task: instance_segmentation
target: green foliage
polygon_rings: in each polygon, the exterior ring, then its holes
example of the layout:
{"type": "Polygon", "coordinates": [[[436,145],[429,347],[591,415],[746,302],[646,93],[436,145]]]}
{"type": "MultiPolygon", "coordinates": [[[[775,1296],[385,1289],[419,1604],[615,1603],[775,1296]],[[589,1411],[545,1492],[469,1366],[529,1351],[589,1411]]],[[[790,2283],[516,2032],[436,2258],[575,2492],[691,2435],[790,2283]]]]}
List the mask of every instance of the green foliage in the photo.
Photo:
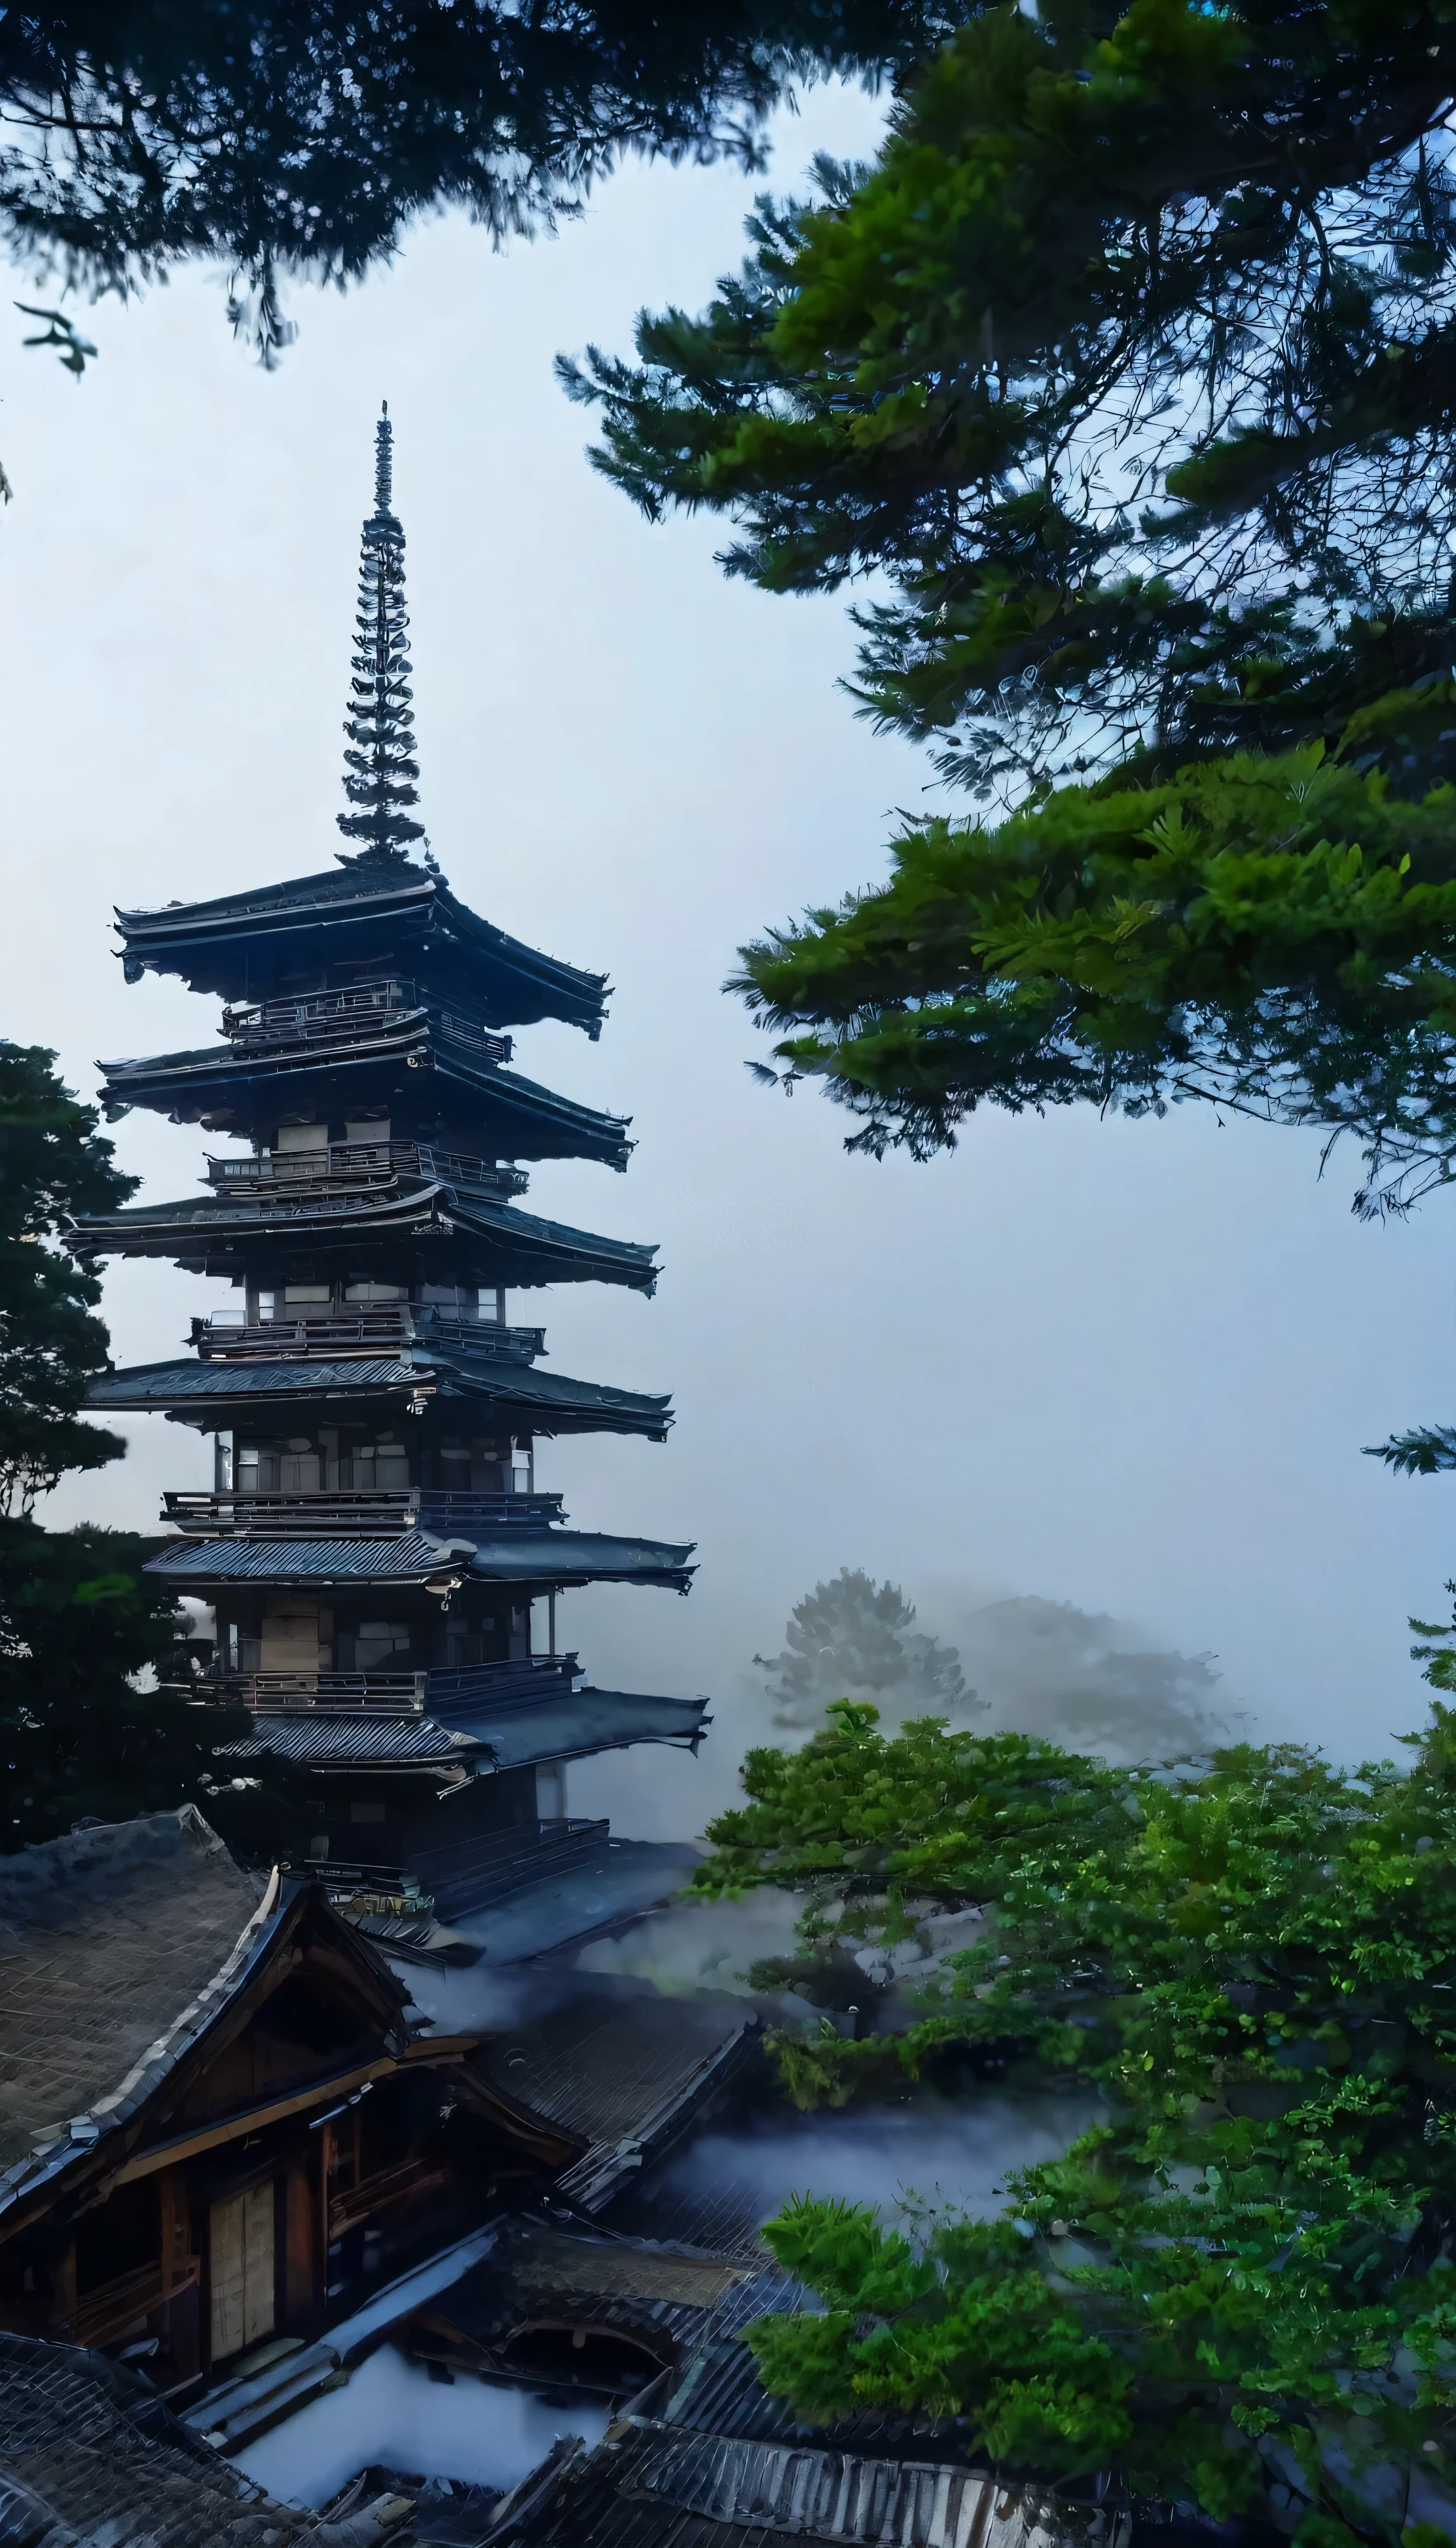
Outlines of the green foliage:
{"type": "Polygon", "coordinates": [[[1423,1426],[1391,1437],[1382,1445],[1366,1446],[1366,1456],[1378,1457],[1397,1474],[1430,1476],[1456,1468],[1456,1428],[1445,1426],[1423,1426]]]}
{"type": "Polygon", "coordinates": [[[792,82],[827,72],[879,72],[905,63],[955,20],[930,0],[714,0],[666,12],[634,0],[524,8],[504,0],[442,9],[435,0],[374,0],[365,12],[340,0],[72,0],[0,13],[0,230],[16,259],[91,291],[129,292],[188,258],[218,261],[234,276],[228,313],[270,364],[293,332],[279,310],[278,277],[290,269],[344,283],[393,255],[412,222],[426,211],[461,205],[498,237],[554,222],[629,152],[761,164],[763,120],[792,82]]]}
{"type": "Polygon", "coordinates": [[[1456,398],[1456,22],[1442,0],[1392,17],[1367,1],[1225,10],[1199,0],[1062,1],[1028,14],[1009,4],[976,13],[908,85],[872,168],[818,166],[811,199],[758,206],[749,261],[701,315],[642,316],[634,364],[592,351],[562,377],[603,419],[593,461],[652,516],[706,507],[736,525],[724,565],[773,592],[825,592],[873,574],[890,592],[862,609],[861,705],[878,724],[933,745],[945,778],[1033,808],[1006,831],[928,823],[893,844],[891,881],[746,948],[738,987],[775,1029],[791,1079],[807,1071],[863,1121],[854,1145],[935,1150],[977,1102],[1152,1108],[1194,1094],[1277,1120],[1356,1132],[1372,1166],[1359,1208],[1399,1206],[1450,1171],[1447,909],[1456,737],[1450,623],[1456,486],[1450,419],[1456,398]],[[1419,806],[1409,883],[1393,841],[1397,815],[1374,775],[1419,806]],[[1096,770],[1114,792],[1047,796],[1056,780],[1096,770]]]}
{"type": "Polygon", "coordinates": [[[905,2033],[866,2047],[822,2036],[803,2048],[833,2094],[890,2064],[913,2074],[948,2044],[998,2044],[1054,2077],[1097,2084],[1107,2117],[1055,2162],[1011,2173],[1008,2211],[988,2224],[930,2214],[895,2228],[863,2207],[797,2202],[766,2233],[778,2256],[820,2296],[826,2315],[763,2321],[751,2338],[770,2388],[818,2420],[873,2404],[962,2413],[998,2464],[1055,2479],[1106,2468],[1139,2494],[1196,2502],[1219,2519],[1247,2510],[1323,2539],[1345,2528],[1394,2542],[1425,2485],[1456,2488],[1456,2276],[1447,2249],[1456,2193],[1456,1714],[1439,1701],[1404,1774],[1383,1764],[1347,1775],[1298,1746],[1235,1747],[1200,1765],[1124,1774],[1015,1736],[959,1735],[928,1721],[887,1742],[859,1708],[797,1755],[751,1754],[745,1807],[719,1818],[694,1888],[709,1894],[786,1883],[810,1895],[807,1931],[821,1946],[903,1935],[921,1902],[982,1904],[975,1945],[949,1956],[905,2033]]]}
{"type": "Polygon", "coordinates": [[[140,1571],[162,1542],[90,1526],[55,1534],[16,1518],[0,1520],[0,1784],[6,1800],[0,1824],[0,1851],[62,1834],[84,1815],[110,1822],[191,1801],[243,1853],[267,1857],[291,1846],[300,1852],[311,1823],[298,1781],[269,1764],[268,1778],[235,1785],[215,1750],[250,1730],[246,1710],[220,1710],[187,1692],[204,1656],[184,1641],[174,1593],[140,1571]]]}
{"type": "MultiPolygon", "coordinates": [[[[1452,1175],[1456,1148],[1456,791],[1443,784],[1415,803],[1394,794],[1385,775],[1312,747],[1273,759],[1246,756],[1189,766],[1166,783],[1064,787],[992,828],[935,821],[908,831],[894,846],[891,880],[744,948],[737,985],[780,1039],[774,1049],[791,1077],[814,1075],[863,1123],[851,1145],[876,1152],[901,1143],[919,1158],[954,1143],[956,1125],[980,1103],[1040,1108],[1082,1100],[1139,1115],[1194,1097],[1272,1121],[1353,1133],[1368,1162],[1357,1210],[1399,1209],[1452,1175]]],[[[1430,689],[1431,712],[1456,718],[1456,681],[1430,689]]]]}
{"type": "Polygon", "coordinates": [[[0,1510],[26,1512],[66,1469],[93,1469],[123,1454],[121,1438],[76,1420],[92,1381],[107,1366],[108,1333],[92,1311],[100,1296],[100,1282],[71,1254],[66,1237],[72,1216],[111,1209],[134,1193],[136,1181],[115,1170],[112,1143],[98,1134],[96,1110],[79,1104],[53,1073],[54,1053],[0,1042],[0,1510]]]}
{"type": "Polygon", "coordinates": [[[776,1658],[754,1657],[755,1664],[774,1674],[768,1688],[779,1724],[806,1725],[820,1721],[829,1702],[847,1691],[879,1697],[893,1690],[919,1706],[977,1706],[974,1692],[967,1690],[956,1653],[914,1627],[916,1612],[895,1584],[876,1586],[864,1570],[844,1568],[828,1584],[820,1582],[794,1608],[785,1629],[786,1647],[776,1658]]]}
{"type": "Polygon", "coordinates": [[[757,208],[748,262],[697,319],[676,310],[639,319],[636,365],[597,354],[562,370],[570,392],[602,408],[596,464],[651,515],[706,506],[738,526],[724,564],[770,591],[825,592],[873,572],[888,577],[893,596],[863,609],[860,701],[876,722],[937,745],[944,774],[982,793],[1146,753],[1161,773],[1191,753],[1335,739],[1354,711],[1449,668],[1450,538],[1456,506],[1448,423],[1456,375],[1456,216],[1448,111],[1456,70],[1456,28],[1442,0],[1392,17],[1364,0],[1287,10],[1258,0],[1234,12],[1188,0],[1067,0],[1025,14],[1009,3],[974,14],[909,83],[872,168],[817,163],[812,198],[757,208]]]}

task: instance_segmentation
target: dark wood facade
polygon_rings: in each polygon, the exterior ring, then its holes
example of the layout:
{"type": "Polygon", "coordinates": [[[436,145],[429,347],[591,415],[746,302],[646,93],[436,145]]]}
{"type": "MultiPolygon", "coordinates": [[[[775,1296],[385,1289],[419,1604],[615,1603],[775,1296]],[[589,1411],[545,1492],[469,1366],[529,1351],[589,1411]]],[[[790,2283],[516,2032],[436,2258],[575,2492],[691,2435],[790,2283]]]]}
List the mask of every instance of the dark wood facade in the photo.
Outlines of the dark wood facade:
{"type": "Polygon", "coordinates": [[[29,2184],[13,2170],[0,2211],[0,2323],[15,2331],[92,2346],[139,2364],[164,2394],[179,2394],[274,2337],[316,2338],[395,2276],[487,2220],[505,2198],[557,2173],[580,2145],[505,2099],[484,2073],[476,2036],[432,2037],[418,2030],[392,1970],[314,1885],[276,1877],[229,1990],[139,2095],[106,2100],[50,2151],[39,2149],[29,2184]]]}

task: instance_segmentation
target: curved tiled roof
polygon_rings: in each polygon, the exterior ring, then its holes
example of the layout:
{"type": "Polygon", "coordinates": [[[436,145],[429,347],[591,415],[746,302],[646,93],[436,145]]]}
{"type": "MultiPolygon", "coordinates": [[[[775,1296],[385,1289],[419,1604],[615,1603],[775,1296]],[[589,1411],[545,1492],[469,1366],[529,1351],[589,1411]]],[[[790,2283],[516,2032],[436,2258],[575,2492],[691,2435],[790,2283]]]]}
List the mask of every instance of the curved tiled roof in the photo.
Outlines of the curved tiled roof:
{"type": "Polygon", "coordinates": [[[594,1039],[599,1032],[607,979],[533,950],[473,912],[452,893],[444,877],[402,861],[340,866],[208,900],[145,910],[116,909],[128,979],[136,979],[144,968],[178,974],[195,988],[221,991],[231,998],[254,994],[270,947],[304,938],[320,940],[327,956],[365,957],[396,950],[401,938],[468,966],[486,985],[498,1024],[512,1026],[552,1016],[582,1027],[594,1039]]]}
{"type": "Polygon", "coordinates": [[[469,1540],[442,1540],[419,1530],[389,1538],[285,1539],[181,1541],[148,1561],[144,1571],[179,1585],[228,1585],[248,1581],[321,1586],[338,1582],[422,1582],[448,1574],[505,1583],[577,1584],[610,1581],[665,1585],[685,1592],[693,1570],[687,1563],[693,1544],[659,1543],[564,1529],[523,1527],[469,1540]]]}
{"type": "Polygon", "coordinates": [[[39,2143],[52,2136],[62,2148],[99,2102],[117,2095],[137,2061],[158,2052],[159,2041],[214,1983],[258,1910],[258,1893],[195,1807],[88,1829],[0,1858],[0,2168],[24,2170],[39,2143]]]}
{"type": "Polygon", "coordinates": [[[21,2548],[275,2548],[318,2535],[314,2515],[277,2502],[175,2418],[146,2381],[125,2366],[73,2347],[0,2329],[0,2538],[21,2548]]]}
{"type": "Polygon", "coordinates": [[[172,1120],[211,1122],[249,1132],[276,1120],[280,1102],[291,1106],[337,1086],[341,1106],[376,1093],[371,1082],[383,1071],[386,1087],[406,1088],[408,1071],[428,1071],[431,1109],[454,1102],[467,1108],[484,1153],[519,1158],[588,1156],[623,1170],[630,1151],[626,1120],[587,1107],[513,1071],[482,1061],[475,1048],[424,1008],[401,1008],[350,1026],[329,1040],[283,1052],[242,1041],[137,1058],[117,1058],[97,1065],[106,1075],[103,1098],[111,1113],[136,1105],[168,1112],[172,1120]]]}
{"type": "Polygon", "coordinates": [[[446,1280],[444,1258],[473,1253],[491,1265],[490,1280],[516,1289],[575,1279],[610,1282],[652,1292],[660,1270],[653,1265],[656,1244],[612,1239],[530,1215],[482,1195],[446,1187],[440,1180],[401,1180],[401,1190],[393,1195],[308,1199],[281,1204],[208,1194],[127,1208],[115,1214],[79,1217],[70,1227],[70,1242],[81,1254],[152,1255],[198,1264],[217,1258],[217,1271],[237,1271],[248,1254],[285,1249],[358,1248],[360,1241],[387,1240],[411,1246],[426,1229],[446,1280]]]}
{"type": "Polygon", "coordinates": [[[692,1744],[705,1729],[707,1702],[598,1690],[589,1687],[543,1704],[462,1713],[446,1728],[432,1718],[372,1717],[363,1707],[336,1714],[306,1711],[257,1716],[251,1733],[219,1749],[219,1757],[257,1758],[268,1754],[311,1768],[451,1765],[485,1755],[496,1770],[586,1757],[595,1752],[645,1742],[692,1744]]]}
{"type": "Polygon", "coordinates": [[[223,1409],[275,1399],[298,1402],[348,1395],[364,1399],[410,1394],[433,1377],[440,1397],[518,1410],[532,1430],[610,1430],[662,1439],[673,1419],[668,1398],[584,1381],[460,1349],[417,1346],[385,1356],[332,1360],[301,1356],[259,1363],[181,1359],[105,1374],[91,1389],[87,1404],[97,1409],[179,1410],[223,1409]]]}

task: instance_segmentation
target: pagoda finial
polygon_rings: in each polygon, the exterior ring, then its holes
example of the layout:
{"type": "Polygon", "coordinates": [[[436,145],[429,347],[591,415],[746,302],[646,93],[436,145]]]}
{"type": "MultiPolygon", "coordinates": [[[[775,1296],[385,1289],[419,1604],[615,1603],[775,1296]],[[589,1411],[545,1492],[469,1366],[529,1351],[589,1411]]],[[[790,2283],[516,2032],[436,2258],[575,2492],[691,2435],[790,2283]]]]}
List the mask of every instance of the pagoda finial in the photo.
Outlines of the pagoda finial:
{"type": "Polygon", "coordinates": [[[380,419],[376,427],[376,512],[382,514],[390,513],[392,506],[392,428],[389,421],[387,401],[383,401],[380,419]]]}
{"type": "Polygon", "coordinates": [[[362,528],[356,641],[346,733],[344,789],[354,810],[336,817],[342,833],[363,845],[361,856],[369,861],[394,859],[406,853],[408,843],[423,838],[423,827],[403,811],[417,802],[417,781],[405,597],[405,532],[392,510],[393,433],[386,401],[376,427],[375,511],[362,528]]]}

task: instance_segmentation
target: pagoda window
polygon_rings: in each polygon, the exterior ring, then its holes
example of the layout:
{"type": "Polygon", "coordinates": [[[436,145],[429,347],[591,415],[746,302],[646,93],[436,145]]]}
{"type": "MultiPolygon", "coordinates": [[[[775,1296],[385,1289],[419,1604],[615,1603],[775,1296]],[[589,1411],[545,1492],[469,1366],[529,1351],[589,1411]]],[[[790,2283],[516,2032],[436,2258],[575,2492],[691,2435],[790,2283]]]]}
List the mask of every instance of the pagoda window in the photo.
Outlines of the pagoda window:
{"type": "Polygon", "coordinates": [[[407,1287],[370,1281],[355,1281],[346,1286],[344,1297],[349,1304],[395,1303],[406,1301],[409,1297],[407,1287]]]}
{"type": "Polygon", "coordinates": [[[317,1492],[322,1484],[321,1465],[318,1451],[307,1437],[296,1437],[285,1443],[257,1444],[242,1443],[237,1449],[237,1492],[298,1494],[317,1492]]]}
{"type": "Polygon", "coordinates": [[[219,1622],[220,1653],[226,1658],[227,1670],[237,1672],[255,1672],[261,1668],[261,1642],[259,1632],[260,1609],[255,1606],[219,1622]]]}
{"type": "Polygon", "coordinates": [[[347,1145],[361,1144],[388,1143],[391,1139],[391,1119],[386,1116],[374,1119],[346,1120],[344,1128],[344,1138],[347,1145]]]}
{"type": "Polygon", "coordinates": [[[284,1295],[285,1315],[289,1317],[326,1315],[332,1303],[331,1289],[328,1285],[307,1284],[291,1284],[286,1287],[284,1295]]]}
{"type": "Polygon", "coordinates": [[[340,1631],[337,1642],[339,1670],[363,1672],[403,1671],[409,1668],[411,1648],[411,1631],[409,1621],[362,1621],[353,1631],[340,1631]]]}
{"type": "Polygon", "coordinates": [[[480,1493],[506,1493],[512,1489],[511,1444],[483,1437],[446,1436],[437,1447],[438,1483],[443,1490],[480,1493]]]}
{"type": "Polygon", "coordinates": [[[326,1668],[331,1636],[331,1613],[316,1604],[292,1601],[265,1608],[262,1621],[260,1664],[261,1671],[312,1676],[326,1668]]]}
{"type": "MultiPolygon", "coordinates": [[[[474,1286],[453,1286],[425,1284],[417,1287],[414,1296],[417,1302],[441,1312],[446,1317],[466,1322],[477,1322],[482,1316],[481,1301],[494,1302],[496,1295],[492,1293],[481,1295],[474,1286]]],[[[493,1311],[483,1314],[495,1317],[493,1311]]]]}
{"type": "Polygon", "coordinates": [[[328,1145],[328,1128],[326,1123],[281,1124],[277,1130],[274,1145],[279,1152],[294,1152],[326,1149],[328,1145]]]}
{"type": "Polygon", "coordinates": [[[341,1490],[405,1490],[410,1486],[409,1453],[403,1442],[389,1438],[381,1438],[373,1442],[341,1445],[337,1455],[329,1461],[329,1486],[341,1490]]]}
{"type": "Polygon", "coordinates": [[[442,1659],[445,1668],[454,1670],[473,1669],[496,1660],[494,1633],[448,1621],[443,1634],[442,1659]]]}

